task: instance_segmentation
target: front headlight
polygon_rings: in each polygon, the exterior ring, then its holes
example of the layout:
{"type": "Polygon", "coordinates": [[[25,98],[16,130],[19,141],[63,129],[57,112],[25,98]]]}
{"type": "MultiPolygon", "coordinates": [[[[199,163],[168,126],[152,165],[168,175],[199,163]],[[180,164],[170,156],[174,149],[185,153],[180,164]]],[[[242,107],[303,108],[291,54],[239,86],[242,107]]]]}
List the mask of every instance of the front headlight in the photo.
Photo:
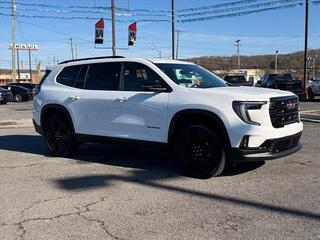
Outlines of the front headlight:
{"type": "Polygon", "coordinates": [[[257,110],[262,109],[260,108],[268,102],[260,101],[234,101],[233,104],[233,109],[235,112],[243,122],[254,125],[260,125],[260,123],[256,122],[251,120],[248,110],[257,110]]]}

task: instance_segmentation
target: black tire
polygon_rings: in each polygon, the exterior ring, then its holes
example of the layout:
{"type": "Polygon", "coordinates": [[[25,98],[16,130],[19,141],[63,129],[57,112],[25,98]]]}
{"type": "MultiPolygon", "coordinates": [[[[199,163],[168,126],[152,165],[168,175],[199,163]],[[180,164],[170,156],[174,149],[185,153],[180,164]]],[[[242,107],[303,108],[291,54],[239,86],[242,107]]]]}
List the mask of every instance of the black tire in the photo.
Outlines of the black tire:
{"type": "Polygon", "coordinates": [[[46,145],[50,153],[54,156],[65,157],[70,155],[76,150],[78,146],[77,142],[74,137],[72,129],[67,119],[63,117],[58,115],[54,115],[47,120],[44,127],[44,132],[43,136],[45,140],[46,145]]]}
{"type": "Polygon", "coordinates": [[[1,101],[0,104],[7,104],[7,101],[1,101]]]}
{"type": "Polygon", "coordinates": [[[15,94],[13,98],[14,102],[21,102],[22,100],[22,96],[18,94],[16,94],[16,96],[15,94]]]}
{"type": "Polygon", "coordinates": [[[308,99],[310,100],[314,100],[314,96],[315,97],[313,93],[311,88],[308,88],[308,99]]]}
{"type": "Polygon", "coordinates": [[[204,179],[220,175],[226,167],[225,149],[221,141],[221,137],[212,130],[205,126],[201,125],[189,125],[182,128],[177,134],[174,140],[174,150],[176,157],[185,173],[189,176],[204,179]]]}

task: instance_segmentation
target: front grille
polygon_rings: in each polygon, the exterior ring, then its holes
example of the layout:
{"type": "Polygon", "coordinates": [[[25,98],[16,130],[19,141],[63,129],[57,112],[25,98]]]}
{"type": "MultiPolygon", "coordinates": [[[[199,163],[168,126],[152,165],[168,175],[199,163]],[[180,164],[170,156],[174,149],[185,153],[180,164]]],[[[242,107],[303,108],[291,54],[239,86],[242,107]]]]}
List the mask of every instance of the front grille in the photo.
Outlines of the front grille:
{"type": "Polygon", "coordinates": [[[269,148],[269,152],[275,153],[290,149],[291,148],[296,147],[294,146],[298,145],[301,135],[301,133],[298,133],[298,134],[291,136],[279,139],[269,140],[269,144],[270,144],[269,148]]]}
{"type": "Polygon", "coordinates": [[[299,122],[299,102],[297,97],[278,97],[274,98],[271,98],[270,101],[269,113],[273,127],[277,128],[284,127],[284,126],[292,123],[299,122]]]}

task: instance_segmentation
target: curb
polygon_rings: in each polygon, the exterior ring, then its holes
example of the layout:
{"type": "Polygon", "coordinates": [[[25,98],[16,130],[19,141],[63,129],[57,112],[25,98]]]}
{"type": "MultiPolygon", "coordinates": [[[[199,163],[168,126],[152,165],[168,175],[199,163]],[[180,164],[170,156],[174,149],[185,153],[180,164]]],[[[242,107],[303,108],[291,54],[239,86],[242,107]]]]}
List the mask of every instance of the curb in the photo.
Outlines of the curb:
{"type": "Polygon", "coordinates": [[[307,118],[300,118],[301,121],[308,122],[316,123],[320,123],[320,120],[313,119],[307,118]]]}

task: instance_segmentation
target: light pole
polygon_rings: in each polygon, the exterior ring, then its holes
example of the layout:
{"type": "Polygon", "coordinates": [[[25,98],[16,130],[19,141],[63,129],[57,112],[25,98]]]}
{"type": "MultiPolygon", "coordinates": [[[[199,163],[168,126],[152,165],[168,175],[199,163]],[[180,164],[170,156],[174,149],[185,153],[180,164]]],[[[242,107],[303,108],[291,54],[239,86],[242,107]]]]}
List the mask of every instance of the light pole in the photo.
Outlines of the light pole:
{"type": "Polygon", "coordinates": [[[309,0],[305,0],[305,36],[304,53],[304,75],[302,87],[304,92],[304,96],[307,96],[306,86],[307,82],[307,59],[308,41],[308,31],[309,13],[309,0]]]}
{"type": "Polygon", "coordinates": [[[16,46],[15,48],[16,42],[16,37],[15,26],[15,22],[16,16],[15,18],[16,7],[15,0],[12,0],[12,29],[11,33],[12,51],[12,81],[15,82],[16,80],[16,46]]]}
{"type": "Polygon", "coordinates": [[[275,55],[275,73],[277,73],[278,57],[279,50],[276,50],[275,55]]]}
{"type": "Polygon", "coordinates": [[[175,22],[174,7],[174,0],[171,0],[171,18],[172,18],[171,22],[172,26],[171,25],[172,34],[171,32],[172,36],[172,59],[175,59],[175,22]]]}
{"type": "Polygon", "coordinates": [[[234,42],[236,42],[237,51],[237,55],[238,69],[238,73],[240,73],[240,39],[234,42]]]}
{"type": "Polygon", "coordinates": [[[111,7],[112,23],[112,52],[113,56],[116,56],[116,39],[115,22],[115,1],[113,0],[111,0],[111,7]]]}

